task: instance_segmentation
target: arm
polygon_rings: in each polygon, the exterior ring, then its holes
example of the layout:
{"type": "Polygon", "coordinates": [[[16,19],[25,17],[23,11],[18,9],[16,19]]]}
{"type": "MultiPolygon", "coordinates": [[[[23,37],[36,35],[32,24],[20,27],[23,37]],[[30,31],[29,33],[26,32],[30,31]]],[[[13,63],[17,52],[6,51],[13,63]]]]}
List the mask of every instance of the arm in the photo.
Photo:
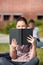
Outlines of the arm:
{"type": "Polygon", "coordinates": [[[30,53],[30,58],[36,57],[37,56],[36,47],[34,44],[32,47],[31,55],[30,53]]]}
{"type": "Polygon", "coordinates": [[[11,44],[10,47],[10,56],[12,59],[16,59],[17,55],[17,50],[16,49],[17,43],[15,39],[13,39],[11,44]]]}
{"type": "Polygon", "coordinates": [[[30,58],[36,57],[37,56],[36,47],[35,39],[31,36],[29,37],[28,37],[27,41],[31,43],[32,45],[31,53],[30,54],[30,58]]]}

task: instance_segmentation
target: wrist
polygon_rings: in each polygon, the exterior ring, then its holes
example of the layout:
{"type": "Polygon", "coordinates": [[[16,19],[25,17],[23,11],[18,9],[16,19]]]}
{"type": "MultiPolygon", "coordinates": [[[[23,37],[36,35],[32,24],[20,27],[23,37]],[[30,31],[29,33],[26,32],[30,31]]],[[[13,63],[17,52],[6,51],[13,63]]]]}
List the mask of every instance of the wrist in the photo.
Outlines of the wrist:
{"type": "Polygon", "coordinates": [[[36,44],[34,43],[31,45],[34,47],[36,47],[36,44]]]}
{"type": "Polygon", "coordinates": [[[11,51],[15,51],[16,49],[16,47],[15,47],[11,45],[10,44],[10,49],[11,51]]]}
{"type": "Polygon", "coordinates": [[[16,47],[12,45],[10,45],[10,48],[16,49],[16,47]]]}

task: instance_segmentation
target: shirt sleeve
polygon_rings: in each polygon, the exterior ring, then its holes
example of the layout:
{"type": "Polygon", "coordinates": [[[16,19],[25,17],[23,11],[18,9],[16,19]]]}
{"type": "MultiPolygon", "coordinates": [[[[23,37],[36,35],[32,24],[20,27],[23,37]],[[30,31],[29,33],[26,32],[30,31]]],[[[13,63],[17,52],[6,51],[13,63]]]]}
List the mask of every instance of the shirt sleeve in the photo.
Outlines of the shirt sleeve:
{"type": "Polygon", "coordinates": [[[34,28],[33,33],[33,37],[38,38],[39,38],[39,29],[38,28],[34,28]]]}

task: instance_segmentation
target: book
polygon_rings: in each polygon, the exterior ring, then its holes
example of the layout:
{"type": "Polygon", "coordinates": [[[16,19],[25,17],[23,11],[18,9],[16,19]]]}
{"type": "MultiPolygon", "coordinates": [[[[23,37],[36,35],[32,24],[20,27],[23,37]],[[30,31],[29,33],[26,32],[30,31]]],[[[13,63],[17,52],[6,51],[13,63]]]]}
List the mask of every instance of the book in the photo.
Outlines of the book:
{"type": "Polygon", "coordinates": [[[10,45],[12,41],[12,39],[17,39],[15,40],[19,43],[16,44],[23,45],[27,45],[28,44],[27,37],[29,37],[29,35],[33,36],[33,30],[31,29],[10,29],[10,36],[9,34],[10,40],[10,45]]]}

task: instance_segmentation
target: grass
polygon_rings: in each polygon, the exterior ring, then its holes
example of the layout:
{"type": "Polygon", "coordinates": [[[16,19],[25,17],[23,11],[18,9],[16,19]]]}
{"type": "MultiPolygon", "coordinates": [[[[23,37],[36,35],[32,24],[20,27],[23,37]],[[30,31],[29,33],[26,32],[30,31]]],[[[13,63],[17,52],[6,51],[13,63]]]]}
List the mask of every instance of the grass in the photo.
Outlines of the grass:
{"type": "MultiPolygon", "coordinates": [[[[43,49],[37,48],[37,58],[38,56],[40,63],[39,61],[39,65],[43,65],[43,49]]],[[[4,44],[0,44],[0,52],[4,53],[5,52],[9,52],[9,45],[7,44],[2,43],[4,44]]]]}
{"type": "Polygon", "coordinates": [[[1,52],[4,53],[5,52],[9,52],[9,45],[5,43],[6,44],[3,43],[1,44],[0,45],[0,54],[1,52]]]}
{"type": "Polygon", "coordinates": [[[43,49],[41,49],[37,48],[37,58],[38,56],[40,63],[39,61],[39,65],[43,65],[43,49]]]}

